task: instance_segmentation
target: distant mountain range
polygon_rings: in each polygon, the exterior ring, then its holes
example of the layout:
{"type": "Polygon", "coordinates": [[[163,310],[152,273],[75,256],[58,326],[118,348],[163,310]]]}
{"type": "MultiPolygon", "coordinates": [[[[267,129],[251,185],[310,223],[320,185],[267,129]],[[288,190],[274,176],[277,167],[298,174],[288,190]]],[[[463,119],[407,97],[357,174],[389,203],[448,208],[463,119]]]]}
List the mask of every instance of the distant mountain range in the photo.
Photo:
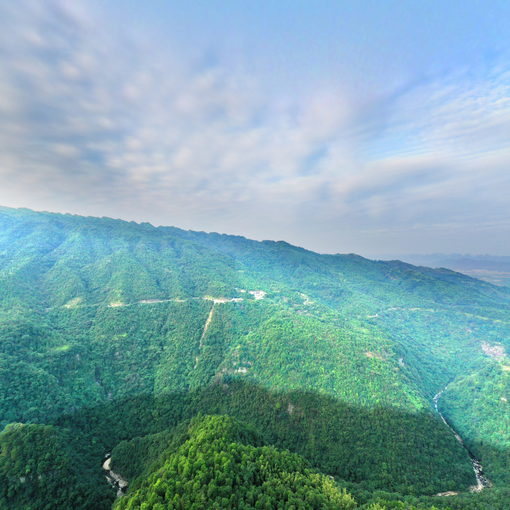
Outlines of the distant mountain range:
{"type": "Polygon", "coordinates": [[[510,256],[479,255],[457,254],[400,254],[396,255],[387,255],[379,257],[382,260],[389,260],[398,259],[415,265],[433,267],[442,267],[450,269],[487,281],[496,285],[510,286],[510,256]]]}

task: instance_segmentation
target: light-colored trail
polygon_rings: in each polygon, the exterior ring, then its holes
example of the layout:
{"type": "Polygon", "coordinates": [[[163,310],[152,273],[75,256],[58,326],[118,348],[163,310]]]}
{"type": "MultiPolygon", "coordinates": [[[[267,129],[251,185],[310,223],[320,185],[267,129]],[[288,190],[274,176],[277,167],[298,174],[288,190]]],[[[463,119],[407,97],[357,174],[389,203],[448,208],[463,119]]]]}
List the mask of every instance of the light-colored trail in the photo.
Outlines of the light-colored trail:
{"type": "Polygon", "coordinates": [[[201,349],[203,345],[203,340],[208,330],[214,315],[215,307],[215,303],[213,303],[205,324],[202,333],[200,340],[200,344],[199,345],[201,349]]]}
{"type": "Polygon", "coordinates": [[[206,335],[211,323],[214,316],[215,307],[216,303],[214,300],[213,303],[209,313],[202,332],[199,343],[199,352],[195,359],[194,369],[196,369],[199,361],[201,351],[202,351],[204,344],[204,339],[206,335]]]}

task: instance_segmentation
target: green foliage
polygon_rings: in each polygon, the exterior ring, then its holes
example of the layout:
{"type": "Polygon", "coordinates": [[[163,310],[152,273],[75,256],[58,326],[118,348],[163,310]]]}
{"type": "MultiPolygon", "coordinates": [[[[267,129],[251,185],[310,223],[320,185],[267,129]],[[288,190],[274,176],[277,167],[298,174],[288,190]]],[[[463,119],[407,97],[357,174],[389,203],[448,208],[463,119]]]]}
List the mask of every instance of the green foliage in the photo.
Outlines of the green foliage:
{"type": "MultiPolygon", "coordinates": [[[[110,496],[97,498],[107,488],[99,465],[104,454],[119,446],[114,459],[124,471],[140,477],[161,460],[161,443],[177,441],[177,428],[199,412],[228,414],[251,424],[264,432],[264,443],[300,454],[316,469],[358,485],[371,494],[382,489],[407,493],[406,499],[445,490],[463,490],[474,481],[468,456],[434,412],[431,397],[451,382],[439,404],[453,427],[460,432],[472,452],[480,457],[496,488],[478,495],[461,495],[456,500],[494,503],[508,481],[508,403],[507,359],[491,359],[491,348],[499,344],[510,353],[510,291],[446,270],[433,270],[397,262],[371,261],[355,255],[321,255],[281,242],[254,242],[241,237],[210,234],[113,220],[0,208],[0,428],[11,422],[49,423],[73,430],[68,446],[80,459],[84,479],[97,508],[110,503],[110,496]],[[141,456],[131,459],[131,466],[122,465],[122,447],[127,452],[136,444],[141,456]],[[263,300],[248,291],[265,291],[263,300]]],[[[14,478],[7,478],[7,490],[23,499],[22,490],[14,478]]],[[[389,506],[387,494],[378,500],[361,499],[361,504],[389,506]]],[[[436,507],[456,498],[439,498],[436,507]]]]}
{"type": "MultiPolygon", "coordinates": [[[[385,488],[406,493],[437,492],[466,487],[474,483],[473,473],[465,452],[440,420],[426,412],[415,414],[384,407],[370,408],[348,405],[327,396],[302,391],[272,392],[256,386],[239,382],[223,383],[187,395],[163,396],[154,401],[147,399],[132,404],[127,402],[101,410],[95,409],[74,417],[64,424],[97,422],[101,415],[105,421],[104,434],[98,440],[108,442],[115,433],[126,434],[124,414],[131,420],[136,416],[133,429],[128,431],[135,439],[119,443],[112,452],[112,466],[126,478],[136,477],[146,471],[174,436],[166,430],[199,412],[229,414],[264,431],[264,443],[291,450],[303,456],[318,470],[341,479],[362,483],[371,490],[385,488]],[[186,410],[176,417],[176,407],[186,410]],[[117,431],[115,425],[117,421],[124,425],[117,431]]],[[[178,428],[175,437],[180,437],[178,428]]]]}
{"type": "Polygon", "coordinates": [[[189,438],[174,451],[167,451],[163,464],[152,473],[125,497],[118,500],[114,507],[117,510],[141,508],[152,509],[270,509],[274,508],[291,509],[329,509],[333,510],[350,509],[357,506],[351,496],[337,489],[331,478],[312,472],[302,458],[287,451],[265,446],[253,446],[250,442],[253,432],[249,430],[245,431],[240,423],[225,416],[208,416],[191,422],[188,434],[189,438]]]}
{"type": "Polygon", "coordinates": [[[88,480],[80,475],[80,460],[69,446],[69,438],[64,432],[49,425],[34,425],[10,424],[0,435],[0,508],[7,510],[52,510],[56,508],[73,508],[77,509],[92,508],[108,508],[107,504],[111,499],[106,491],[97,490],[91,485],[87,485],[88,480]]]}
{"type": "Polygon", "coordinates": [[[457,380],[449,386],[440,403],[441,408],[448,420],[452,421],[463,436],[468,446],[482,462],[486,469],[486,474],[494,483],[510,485],[510,363],[509,359],[504,359],[499,363],[487,363],[486,367],[475,373],[457,380]]]}

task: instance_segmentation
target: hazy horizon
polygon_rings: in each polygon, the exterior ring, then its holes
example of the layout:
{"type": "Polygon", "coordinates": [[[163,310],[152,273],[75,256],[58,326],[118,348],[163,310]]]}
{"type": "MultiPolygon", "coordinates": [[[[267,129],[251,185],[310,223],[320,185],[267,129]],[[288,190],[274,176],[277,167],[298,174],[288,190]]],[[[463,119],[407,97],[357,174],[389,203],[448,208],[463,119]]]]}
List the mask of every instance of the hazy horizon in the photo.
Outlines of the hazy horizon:
{"type": "Polygon", "coordinates": [[[316,252],[320,254],[332,255],[347,255],[352,254],[375,260],[393,260],[398,259],[405,262],[409,259],[422,257],[426,258],[441,257],[456,257],[502,259],[510,259],[510,255],[497,255],[489,253],[428,252],[416,253],[360,253],[349,251],[338,252],[318,251],[308,247],[297,244],[291,243],[286,239],[272,238],[257,238],[251,237],[241,234],[236,234],[212,230],[200,230],[191,228],[186,229],[174,224],[161,224],[127,219],[121,217],[90,215],[83,215],[76,213],[63,211],[43,210],[35,210],[29,207],[10,207],[0,203],[0,209],[27,210],[36,213],[60,214],[96,218],[107,218],[113,220],[129,222],[133,221],[138,224],[148,223],[155,227],[174,227],[178,229],[192,231],[234,236],[240,236],[252,240],[260,242],[264,241],[285,242],[297,247],[316,252]]]}
{"type": "Polygon", "coordinates": [[[510,255],[510,144],[510,36],[506,26],[510,15],[509,2],[476,2],[333,2],[217,3],[157,2],[146,4],[95,0],[80,2],[22,0],[0,6],[2,68],[0,74],[0,203],[6,206],[114,218],[264,239],[283,240],[321,253],[398,254],[470,253],[510,255]]]}

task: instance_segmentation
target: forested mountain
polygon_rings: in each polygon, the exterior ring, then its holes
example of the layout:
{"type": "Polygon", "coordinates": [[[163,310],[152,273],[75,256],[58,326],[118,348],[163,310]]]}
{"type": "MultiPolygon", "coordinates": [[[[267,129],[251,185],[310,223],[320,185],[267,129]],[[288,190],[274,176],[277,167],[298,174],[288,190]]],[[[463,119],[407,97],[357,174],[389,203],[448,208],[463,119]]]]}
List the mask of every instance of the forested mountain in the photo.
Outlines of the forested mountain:
{"type": "Polygon", "coordinates": [[[113,220],[0,208],[0,428],[0,508],[130,508],[432,508],[507,508],[510,459],[510,291],[450,270],[419,267],[397,261],[371,261],[355,255],[322,255],[281,242],[263,241],[113,220]],[[127,493],[115,501],[116,491],[107,484],[102,466],[108,454],[111,472],[129,482],[127,493]],[[482,464],[487,487],[477,494],[468,490],[479,482],[473,470],[473,457],[482,464]],[[454,496],[434,496],[449,491],[459,492],[454,496]]]}
{"type": "Polygon", "coordinates": [[[352,497],[338,490],[333,481],[326,476],[314,473],[307,467],[306,461],[298,455],[271,447],[259,446],[261,442],[253,432],[230,418],[218,416],[210,416],[195,421],[189,426],[183,443],[164,452],[162,456],[164,461],[136,486],[132,488],[130,495],[119,499],[114,508],[120,510],[140,507],[147,502],[153,507],[188,508],[201,506],[213,509],[232,508],[299,508],[350,509],[356,506],[352,497]]]}

